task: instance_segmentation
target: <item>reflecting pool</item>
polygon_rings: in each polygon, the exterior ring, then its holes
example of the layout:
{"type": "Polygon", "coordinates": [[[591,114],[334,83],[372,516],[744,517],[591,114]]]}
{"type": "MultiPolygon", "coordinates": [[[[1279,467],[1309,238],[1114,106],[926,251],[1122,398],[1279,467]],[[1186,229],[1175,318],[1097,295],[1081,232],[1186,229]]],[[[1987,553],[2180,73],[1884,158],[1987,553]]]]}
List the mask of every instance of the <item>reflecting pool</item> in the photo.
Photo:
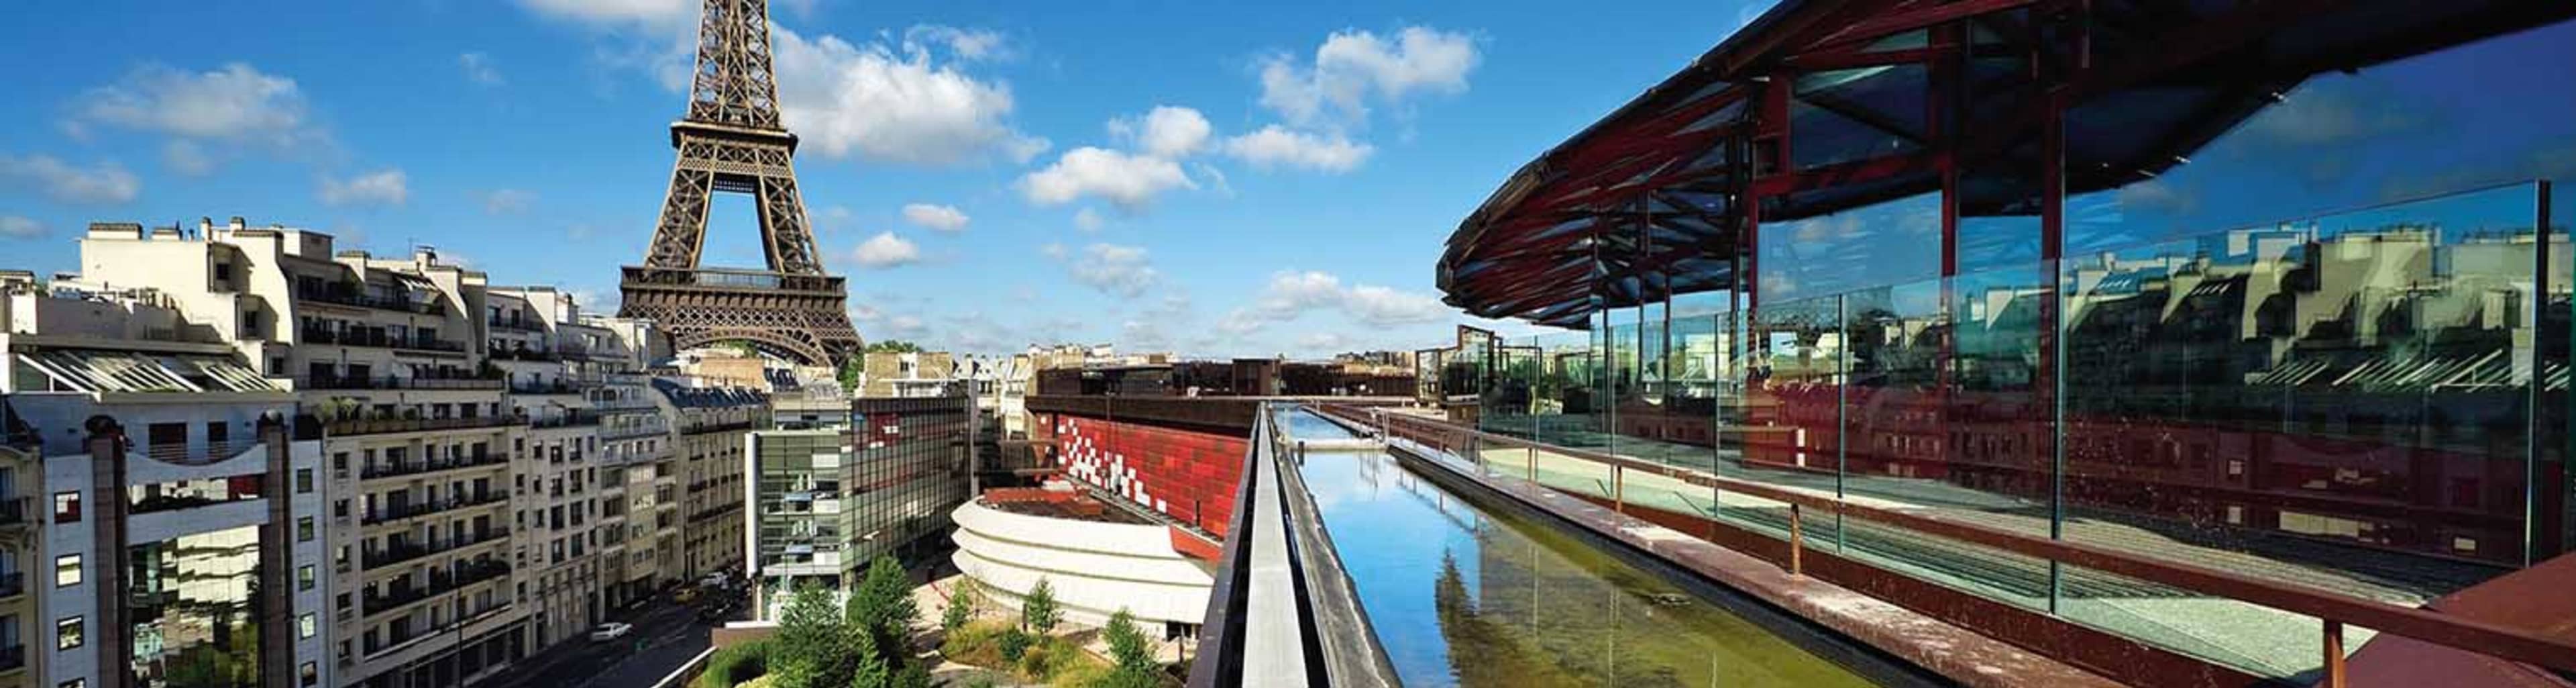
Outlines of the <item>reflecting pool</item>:
{"type": "MultiPolygon", "coordinates": [[[[1385,651],[1406,686],[1864,686],[1866,680],[1645,571],[1598,552],[1555,527],[1469,504],[1399,466],[1389,454],[1373,452],[1314,452],[1301,471],[1385,651]]],[[[1300,412],[1287,419],[1294,433],[1309,418],[1300,412]]]]}

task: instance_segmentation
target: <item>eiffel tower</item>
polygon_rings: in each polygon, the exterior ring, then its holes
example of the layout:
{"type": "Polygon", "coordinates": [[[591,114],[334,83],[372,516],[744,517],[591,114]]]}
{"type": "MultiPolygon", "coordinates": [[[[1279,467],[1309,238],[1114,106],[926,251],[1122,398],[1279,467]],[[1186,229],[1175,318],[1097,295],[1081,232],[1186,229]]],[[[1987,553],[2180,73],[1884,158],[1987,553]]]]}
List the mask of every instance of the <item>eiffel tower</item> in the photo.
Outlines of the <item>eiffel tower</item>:
{"type": "Polygon", "coordinates": [[[797,187],[791,160],[798,141],[779,121],[765,0],[703,0],[698,51],[686,115],[669,127],[678,158],[644,266],[622,267],[620,316],[654,319],[684,349],[733,340],[746,341],[765,353],[809,365],[837,365],[858,350],[860,341],[847,316],[845,278],[825,274],[797,187]],[[763,270],[700,267],[711,195],[720,192],[749,194],[756,198],[767,268],[763,270]]]}

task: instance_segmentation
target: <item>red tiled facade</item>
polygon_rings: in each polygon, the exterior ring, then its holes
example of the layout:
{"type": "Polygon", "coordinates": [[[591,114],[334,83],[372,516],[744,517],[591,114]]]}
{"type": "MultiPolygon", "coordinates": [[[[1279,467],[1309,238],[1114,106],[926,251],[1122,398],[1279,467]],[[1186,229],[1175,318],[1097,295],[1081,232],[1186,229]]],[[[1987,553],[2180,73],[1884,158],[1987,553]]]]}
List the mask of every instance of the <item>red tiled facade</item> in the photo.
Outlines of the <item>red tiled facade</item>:
{"type": "Polygon", "coordinates": [[[1066,477],[1095,485],[1146,508],[1194,525],[1223,538],[1233,513],[1235,492],[1248,445],[1245,438],[1059,414],[1039,414],[1038,428],[1059,440],[1053,461],[1066,477]]]}

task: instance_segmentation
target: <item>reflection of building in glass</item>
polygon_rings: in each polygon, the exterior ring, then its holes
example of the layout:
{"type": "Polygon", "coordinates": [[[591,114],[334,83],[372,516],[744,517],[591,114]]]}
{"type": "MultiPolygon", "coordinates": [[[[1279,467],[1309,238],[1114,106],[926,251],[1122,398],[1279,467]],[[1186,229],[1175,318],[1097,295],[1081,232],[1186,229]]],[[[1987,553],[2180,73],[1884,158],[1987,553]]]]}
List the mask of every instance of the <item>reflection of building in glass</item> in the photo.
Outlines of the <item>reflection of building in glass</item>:
{"type": "Polygon", "coordinates": [[[129,620],[134,630],[134,674],[140,686],[258,686],[261,669],[259,608],[264,595],[273,593],[262,589],[259,580],[259,534],[256,526],[184,535],[168,540],[131,545],[128,557],[134,575],[128,580],[129,620]]]}

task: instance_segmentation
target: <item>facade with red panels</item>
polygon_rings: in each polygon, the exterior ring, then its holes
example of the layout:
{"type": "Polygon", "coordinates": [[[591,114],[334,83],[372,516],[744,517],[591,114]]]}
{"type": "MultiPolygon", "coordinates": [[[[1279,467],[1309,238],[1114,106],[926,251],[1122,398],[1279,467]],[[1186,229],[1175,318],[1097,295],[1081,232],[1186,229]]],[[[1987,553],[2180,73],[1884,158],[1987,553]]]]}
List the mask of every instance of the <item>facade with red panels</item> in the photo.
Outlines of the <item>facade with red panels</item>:
{"type": "Polygon", "coordinates": [[[1067,478],[1093,485],[1142,507],[1195,526],[1222,539],[1226,536],[1248,443],[1244,437],[1058,413],[1034,413],[1033,440],[1052,439],[1055,447],[1051,461],[1067,478]]]}

